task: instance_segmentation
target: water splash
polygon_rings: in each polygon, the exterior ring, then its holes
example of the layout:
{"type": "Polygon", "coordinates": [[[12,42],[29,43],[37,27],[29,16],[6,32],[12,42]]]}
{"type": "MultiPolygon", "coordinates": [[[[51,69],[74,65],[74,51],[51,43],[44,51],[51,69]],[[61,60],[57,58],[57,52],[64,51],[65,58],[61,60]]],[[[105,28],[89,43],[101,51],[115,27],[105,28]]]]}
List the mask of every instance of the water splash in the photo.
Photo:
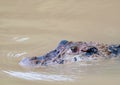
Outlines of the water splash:
{"type": "Polygon", "coordinates": [[[3,71],[3,72],[15,77],[27,80],[38,80],[51,81],[72,81],[73,79],[69,77],[62,75],[58,75],[46,74],[42,74],[35,72],[23,72],[9,71],[3,71]]]}

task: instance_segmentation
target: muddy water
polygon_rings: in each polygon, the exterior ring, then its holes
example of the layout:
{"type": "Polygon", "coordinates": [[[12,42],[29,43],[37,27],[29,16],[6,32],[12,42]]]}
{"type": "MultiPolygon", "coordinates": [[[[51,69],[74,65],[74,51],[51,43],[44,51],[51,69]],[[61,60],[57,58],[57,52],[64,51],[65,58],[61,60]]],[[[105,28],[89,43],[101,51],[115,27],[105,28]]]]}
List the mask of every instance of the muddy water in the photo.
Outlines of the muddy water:
{"type": "Polygon", "coordinates": [[[120,63],[119,59],[117,60],[111,60],[105,61],[101,63],[95,64],[82,64],[76,63],[68,65],[62,65],[50,67],[36,68],[37,69],[28,68],[24,68],[19,65],[19,61],[23,58],[27,56],[37,56],[42,55],[48,52],[56,47],[59,41],[65,39],[75,41],[91,41],[107,43],[120,43],[120,1],[118,0],[33,0],[0,0],[0,84],[7,85],[19,85],[23,84],[28,85],[51,85],[55,84],[62,85],[100,85],[120,85],[120,63]]]}

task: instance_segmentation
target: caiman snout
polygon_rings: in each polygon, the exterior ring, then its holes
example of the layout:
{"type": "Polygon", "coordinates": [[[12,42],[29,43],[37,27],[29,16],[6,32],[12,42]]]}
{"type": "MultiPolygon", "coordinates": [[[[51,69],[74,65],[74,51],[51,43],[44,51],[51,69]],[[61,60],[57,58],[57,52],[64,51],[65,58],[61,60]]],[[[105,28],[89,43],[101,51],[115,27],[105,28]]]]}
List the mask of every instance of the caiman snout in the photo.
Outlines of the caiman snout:
{"type": "Polygon", "coordinates": [[[42,61],[42,57],[38,58],[39,57],[35,57],[29,58],[31,57],[25,57],[27,58],[23,58],[20,62],[19,64],[22,66],[27,67],[31,67],[40,65],[42,61]]]}

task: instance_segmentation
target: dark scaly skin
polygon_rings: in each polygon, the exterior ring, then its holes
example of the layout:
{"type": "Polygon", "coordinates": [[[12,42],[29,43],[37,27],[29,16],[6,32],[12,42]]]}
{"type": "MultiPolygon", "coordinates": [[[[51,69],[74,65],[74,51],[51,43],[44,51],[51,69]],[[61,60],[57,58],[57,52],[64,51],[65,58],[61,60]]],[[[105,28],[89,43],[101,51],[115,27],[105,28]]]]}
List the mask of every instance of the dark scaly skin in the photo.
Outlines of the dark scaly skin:
{"type": "Polygon", "coordinates": [[[36,57],[29,58],[29,57],[22,60],[20,63],[22,63],[22,65],[31,66],[39,66],[37,65],[44,66],[51,65],[51,63],[54,64],[65,64],[63,63],[67,62],[66,56],[67,57],[68,57],[72,55],[73,57],[73,59],[75,62],[79,60],[75,57],[74,56],[78,55],[82,55],[83,58],[93,58],[94,60],[94,57],[105,57],[109,58],[119,56],[120,54],[120,45],[112,45],[102,44],[90,42],[89,43],[83,42],[73,42],[65,40],[62,40],[59,44],[57,48],[42,56],[38,57],[34,56],[36,57]]]}

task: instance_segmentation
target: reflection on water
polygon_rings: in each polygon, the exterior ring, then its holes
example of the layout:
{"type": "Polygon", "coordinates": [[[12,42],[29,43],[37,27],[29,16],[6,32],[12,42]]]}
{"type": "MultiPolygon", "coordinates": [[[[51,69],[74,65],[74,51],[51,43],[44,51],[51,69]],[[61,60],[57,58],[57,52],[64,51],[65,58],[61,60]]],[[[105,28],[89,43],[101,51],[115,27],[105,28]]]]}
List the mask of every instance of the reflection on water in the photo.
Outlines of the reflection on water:
{"type": "Polygon", "coordinates": [[[0,84],[9,85],[19,85],[24,84],[29,85],[33,84],[38,85],[55,85],[59,84],[60,85],[102,85],[120,85],[120,59],[112,60],[106,60],[100,63],[86,64],[77,62],[77,63],[66,65],[61,65],[48,67],[34,68],[29,69],[27,68],[22,68],[19,64],[20,60],[25,57],[32,56],[39,56],[44,54],[55,48],[59,42],[64,39],[75,41],[89,41],[107,43],[120,43],[120,36],[119,38],[120,32],[120,1],[118,0],[33,0],[0,0],[0,84]]]}

